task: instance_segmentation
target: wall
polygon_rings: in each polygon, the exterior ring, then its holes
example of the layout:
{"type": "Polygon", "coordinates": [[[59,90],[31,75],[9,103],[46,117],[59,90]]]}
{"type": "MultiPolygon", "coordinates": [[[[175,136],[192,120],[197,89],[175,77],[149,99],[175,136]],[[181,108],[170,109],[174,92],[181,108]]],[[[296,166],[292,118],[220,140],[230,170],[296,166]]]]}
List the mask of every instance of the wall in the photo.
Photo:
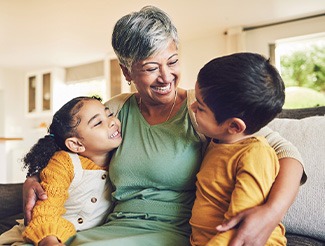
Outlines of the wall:
{"type": "Polygon", "coordinates": [[[325,32],[325,16],[321,17],[310,19],[293,22],[285,24],[271,26],[269,27],[261,28],[245,32],[246,51],[257,52],[269,57],[269,44],[273,44],[276,40],[307,35],[317,33],[325,32]]]}
{"type": "MultiPolygon", "coordinates": [[[[45,134],[44,129],[36,129],[38,124],[42,121],[50,120],[47,118],[27,118],[24,111],[24,91],[25,73],[20,71],[8,70],[0,68],[0,100],[6,103],[1,103],[0,110],[1,118],[0,129],[0,133],[6,133],[6,137],[23,137],[25,141],[13,143],[9,143],[6,147],[8,163],[1,162],[0,183],[7,182],[22,182],[25,178],[20,168],[22,164],[18,162],[19,157],[26,152],[37,139],[45,134]]],[[[222,33],[212,33],[212,34],[200,37],[190,40],[180,40],[180,60],[182,72],[180,86],[185,89],[194,88],[197,74],[200,68],[211,59],[226,54],[226,36],[222,33]]],[[[258,52],[268,56],[268,45],[278,39],[286,38],[290,36],[303,35],[309,34],[315,32],[325,32],[325,16],[317,19],[297,22],[284,25],[250,31],[245,33],[246,47],[248,51],[258,52]]],[[[63,91],[62,86],[58,93],[63,91]]]]}
{"type": "MultiPolygon", "coordinates": [[[[196,39],[184,41],[180,40],[180,58],[182,73],[180,87],[187,89],[194,88],[197,74],[201,67],[206,63],[213,58],[227,54],[226,41],[226,36],[222,33],[216,33],[209,36],[201,37],[196,39]]],[[[265,55],[267,58],[269,55],[269,44],[273,43],[277,40],[291,37],[300,36],[316,33],[325,32],[325,17],[319,17],[311,19],[303,20],[274,26],[247,31],[244,32],[244,37],[245,49],[242,51],[256,52],[265,55]]]]}
{"type": "MultiPolygon", "coordinates": [[[[2,106],[1,125],[0,123],[1,131],[1,137],[23,137],[23,133],[25,128],[22,122],[24,122],[24,113],[23,109],[24,101],[24,73],[18,71],[7,69],[0,69],[0,84],[2,89],[1,98],[2,102],[2,106]]],[[[12,154],[15,149],[20,149],[21,147],[22,141],[7,141],[1,143],[3,148],[4,154],[5,155],[2,159],[0,163],[1,167],[0,178],[0,183],[11,182],[16,182],[20,180],[24,175],[21,169],[21,165],[18,163],[18,159],[12,162],[12,154]],[[17,173],[18,180],[15,180],[8,178],[9,176],[13,177],[12,172],[17,173]]]]}
{"type": "Polygon", "coordinates": [[[202,66],[213,58],[220,56],[225,54],[225,35],[216,33],[210,36],[202,37],[196,39],[185,41],[180,40],[180,54],[181,72],[182,70],[181,78],[180,87],[187,89],[193,89],[195,85],[197,75],[202,66]]]}

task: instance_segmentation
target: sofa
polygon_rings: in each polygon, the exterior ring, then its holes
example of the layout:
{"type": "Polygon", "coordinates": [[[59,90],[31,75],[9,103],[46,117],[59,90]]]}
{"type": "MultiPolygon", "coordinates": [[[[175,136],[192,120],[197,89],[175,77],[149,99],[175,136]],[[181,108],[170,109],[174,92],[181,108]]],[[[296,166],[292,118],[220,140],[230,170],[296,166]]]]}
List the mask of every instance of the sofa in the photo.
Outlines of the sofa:
{"type": "MultiPolygon", "coordinates": [[[[325,245],[325,107],[315,107],[315,108],[283,110],[269,125],[273,130],[278,132],[298,148],[303,158],[306,172],[308,179],[306,183],[301,186],[296,199],[284,218],[283,223],[286,228],[286,235],[289,246],[316,246],[325,245]]],[[[22,218],[22,184],[0,184],[0,192],[1,196],[0,203],[0,233],[10,228],[16,223],[14,220],[22,218]]]]}

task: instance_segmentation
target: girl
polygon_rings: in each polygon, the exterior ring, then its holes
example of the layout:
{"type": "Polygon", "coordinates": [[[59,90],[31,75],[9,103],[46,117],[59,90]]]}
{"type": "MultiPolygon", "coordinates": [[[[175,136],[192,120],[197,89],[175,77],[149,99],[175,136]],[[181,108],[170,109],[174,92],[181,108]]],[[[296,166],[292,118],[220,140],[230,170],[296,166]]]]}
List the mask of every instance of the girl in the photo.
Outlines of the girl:
{"type": "Polygon", "coordinates": [[[28,169],[28,176],[36,174],[40,171],[41,183],[47,194],[48,200],[38,201],[33,211],[33,218],[26,228],[22,224],[1,235],[0,240],[0,245],[16,242],[31,242],[36,245],[61,245],[77,232],[103,223],[112,205],[110,194],[111,190],[108,180],[108,164],[113,150],[119,146],[122,140],[120,132],[120,122],[97,98],[89,97],[78,97],[71,100],[55,113],[48,131],[48,135],[38,141],[24,158],[24,167],[28,169]],[[16,237],[12,237],[13,233],[18,233],[16,237]]]}

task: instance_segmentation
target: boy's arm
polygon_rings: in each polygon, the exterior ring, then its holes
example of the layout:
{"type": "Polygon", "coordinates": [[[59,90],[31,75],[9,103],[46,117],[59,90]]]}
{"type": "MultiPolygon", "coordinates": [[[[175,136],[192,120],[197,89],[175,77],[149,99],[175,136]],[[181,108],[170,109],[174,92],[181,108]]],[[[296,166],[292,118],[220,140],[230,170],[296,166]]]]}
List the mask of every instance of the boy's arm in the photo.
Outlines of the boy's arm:
{"type": "MultiPolygon", "coordinates": [[[[264,145],[260,145],[256,143],[246,151],[237,162],[237,166],[233,168],[232,173],[236,173],[234,190],[232,192],[228,210],[224,216],[227,221],[239,213],[249,208],[255,207],[265,203],[273,183],[279,171],[279,164],[276,156],[272,149],[264,145]]],[[[228,245],[231,240],[235,235],[237,230],[229,230],[219,234],[210,241],[212,245],[228,245]],[[229,240],[225,241],[226,237],[229,240]]],[[[277,225],[277,223],[272,229],[271,233],[277,225]]],[[[258,224],[254,225],[258,227],[258,224]]]]}
{"type": "Polygon", "coordinates": [[[292,204],[299,190],[299,184],[303,184],[307,178],[302,165],[302,159],[297,149],[292,144],[281,137],[278,133],[274,132],[269,127],[263,127],[256,135],[260,134],[265,136],[269,143],[275,150],[279,159],[280,165],[280,171],[271,190],[268,200],[264,205],[254,207],[240,213],[222,225],[217,227],[217,231],[226,231],[240,224],[235,237],[230,244],[230,246],[251,245],[264,245],[274,228],[281,220],[288,209],[292,204]]]}
{"type": "Polygon", "coordinates": [[[282,219],[284,215],[292,204],[298,192],[303,170],[301,164],[294,159],[287,158],[280,160],[280,171],[272,188],[268,200],[264,205],[258,206],[245,210],[226,222],[221,226],[217,227],[217,231],[226,231],[234,227],[240,223],[239,227],[234,238],[229,245],[231,246],[252,245],[264,245],[274,229],[282,219]]]}
{"type": "Polygon", "coordinates": [[[55,154],[51,159],[48,164],[43,170],[40,175],[42,181],[41,184],[48,195],[48,199],[41,201],[42,200],[37,201],[33,211],[33,216],[23,235],[28,240],[36,244],[49,235],[56,236],[60,241],[64,242],[71,236],[75,234],[75,229],[72,223],[62,217],[66,210],[65,211],[64,205],[68,197],[68,189],[72,181],[74,174],[74,167],[67,153],[60,151],[55,154]]]}

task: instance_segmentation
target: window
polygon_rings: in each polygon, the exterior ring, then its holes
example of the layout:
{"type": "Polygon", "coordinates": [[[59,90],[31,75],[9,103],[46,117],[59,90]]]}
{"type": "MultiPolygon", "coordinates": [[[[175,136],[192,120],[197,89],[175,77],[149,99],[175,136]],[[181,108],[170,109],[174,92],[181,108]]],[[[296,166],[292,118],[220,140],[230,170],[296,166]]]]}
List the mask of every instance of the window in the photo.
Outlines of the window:
{"type": "Polygon", "coordinates": [[[270,45],[270,55],[274,54],[275,64],[281,74],[286,86],[286,99],[284,108],[300,108],[321,106],[325,106],[325,33],[321,33],[319,34],[311,35],[281,40],[277,40],[274,45],[270,45]],[[274,52],[271,51],[275,48],[274,52]]]}
{"type": "Polygon", "coordinates": [[[107,99],[106,92],[106,85],[104,77],[103,79],[91,80],[83,82],[80,82],[72,84],[68,84],[66,88],[68,94],[70,99],[69,100],[75,97],[80,96],[98,96],[102,98],[105,103],[107,99]]]}

